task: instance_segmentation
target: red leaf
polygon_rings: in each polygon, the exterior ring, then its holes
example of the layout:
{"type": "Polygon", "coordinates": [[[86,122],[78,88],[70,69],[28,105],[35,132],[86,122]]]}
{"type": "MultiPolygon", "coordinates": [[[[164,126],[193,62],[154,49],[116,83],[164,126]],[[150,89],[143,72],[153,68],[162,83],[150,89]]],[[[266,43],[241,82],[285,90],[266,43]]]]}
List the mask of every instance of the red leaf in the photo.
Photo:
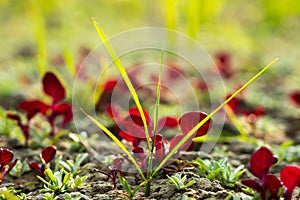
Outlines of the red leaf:
{"type": "Polygon", "coordinates": [[[132,142],[135,140],[135,137],[132,136],[123,131],[119,131],[119,136],[127,141],[132,142]]]}
{"type": "Polygon", "coordinates": [[[216,57],[216,64],[221,74],[224,78],[229,78],[233,75],[233,71],[231,67],[231,63],[230,56],[227,52],[221,52],[217,53],[215,57],[216,57]]]}
{"type": "Polygon", "coordinates": [[[54,146],[50,146],[46,147],[42,150],[41,154],[41,158],[44,163],[46,164],[50,162],[55,156],[56,152],[56,147],[54,146]]]}
{"type": "Polygon", "coordinates": [[[260,183],[258,181],[251,179],[244,179],[240,181],[243,183],[241,184],[243,184],[248,187],[249,187],[258,192],[261,192],[261,188],[262,190],[260,183]]]}
{"type": "Polygon", "coordinates": [[[283,183],[283,184],[289,191],[293,191],[296,186],[300,187],[300,168],[296,166],[287,166],[283,168],[280,173],[280,178],[283,183]]]}
{"type": "Polygon", "coordinates": [[[54,73],[50,72],[47,72],[44,77],[42,83],[43,81],[43,89],[45,93],[46,94],[53,98],[52,99],[54,104],[59,101],[63,100],[65,97],[65,90],[63,86],[59,80],[54,73]]]}
{"type": "Polygon", "coordinates": [[[29,167],[32,169],[37,171],[40,175],[44,176],[44,172],[42,168],[43,168],[42,165],[37,164],[39,163],[33,162],[28,162],[29,167]]]}
{"type": "MultiPolygon", "coordinates": [[[[181,134],[179,135],[177,135],[171,139],[170,144],[170,151],[182,140],[185,135],[181,134]]],[[[191,137],[190,139],[185,142],[179,149],[178,152],[185,150],[187,150],[192,144],[193,142],[191,137]]]]}
{"type": "Polygon", "coordinates": [[[260,179],[267,174],[270,167],[275,164],[278,160],[272,153],[269,149],[265,147],[262,147],[253,153],[250,159],[250,169],[253,174],[260,179]]]}
{"type": "MultiPolygon", "coordinates": [[[[206,117],[207,117],[207,114],[203,112],[189,112],[187,113],[186,113],[180,118],[179,123],[181,129],[183,134],[185,135],[191,130],[200,122],[206,117]]],[[[212,121],[210,118],[204,125],[197,130],[195,134],[196,137],[206,135],[212,123],[212,121]]]]}
{"type": "Polygon", "coordinates": [[[266,111],[265,113],[265,108],[261,107],[258,107],[254,109],[253,114],[257,115],[255,116],[258,117],[265,115],[266,111]]]}
{"type": "Polygon", "coordinates": [[[278,197],[278,194],[279,190],[282,186],[280,181],[275,175],[269,174],[266,177],[266,183],[269,191],[272,197],[274,198],[278,197]]]}
{"type": "MultiPolygon", "coordinates": [[[[230,100],[227,104],[231,109],[233,111],[235,111],[237,107],[237,105],[238,105],[240,100],[236,97],[234,97],[234,98],[230,100]]],[[[228,94],[225,99],[227,100],[232,94],[228,94]]]]}
{"type": "Polygon", "coordinates": [[[289,98],[292,103],[297,106],[300,106],[300,91],[294,91],[289,94],[289,98]]]}
{"type": "Polygon", "coordinates": [[[105,93],[112,92],[116,85],[118,81],[117,79],[111,79],[107,81],[104,86],[103,92],[105,93]]]}
{"type": "Polygon", "coordinates": [[[158,122],[158,130],[160,130],[166,127],[171,128],[178,126],[178,122],[177,118],[168,116],[166,117],[160,118],[158,122]]]}
{"type": "Polygon", "coordinates": [[[3,166],[8,165],[10,163],[14,156],[14,153],[11,151],[7,149],[0,148],[0,164],[3,166]]]}
{"type": "MultiPolygon", "coordinates": [[[[129,115],[136,125],[137,124],[138,126],[142,126],[143,127],[142,117],[141,116],[138,109],[136,108],[131,108],[129,111],[129,115]]],[[[151,121],[150,117],[147,111],[143,109],[143,112],[145,116],[147,126],[148,125],[152,122],[151,121]]]]}
{"type": "Polygon", "coordinates": [[[144,151],[143,148],[139,147],[137,147],[132,150],[134,154],[135,153],[142,153],[143,155],[144,151]]]}
{"type": "Polygon", "coordinates": [[[61,104],[54,106],[53,111],[52,109],[52,114],[51,118],[53,118],[53,119],[57,116],[62,115],[63,117],[62,126],[66,124],[72,120],[73,116],[72,108],[70,104],[68,103],[61,103],[61,104]]]}
{"type": "Polygon", "coordinates": [[[49,108],[50,107],[43,102],[39,100],[33,100],[31,101],[26,101],[22,102],[19,104],[19,108],[27,112],[27,118],[30,119],[38,113],[45,114],[46,114],[49,108]]]}
{"type": "MultiPolygon", "coordinates": [[[[127,134],[135,138],[140,139],[145,139],[146,137],[141,117],[137,109],[135,108],[133,108],[129,110],[129,116],[126,117],[121,123],[122,130],[127,134]]],[[[149,125],[151,122],[150,118],[147,112],[145,111],[144,111],[148,127],[148,132],[150,137],[152,137],[152,129],[151,125],[149,125]]]]}

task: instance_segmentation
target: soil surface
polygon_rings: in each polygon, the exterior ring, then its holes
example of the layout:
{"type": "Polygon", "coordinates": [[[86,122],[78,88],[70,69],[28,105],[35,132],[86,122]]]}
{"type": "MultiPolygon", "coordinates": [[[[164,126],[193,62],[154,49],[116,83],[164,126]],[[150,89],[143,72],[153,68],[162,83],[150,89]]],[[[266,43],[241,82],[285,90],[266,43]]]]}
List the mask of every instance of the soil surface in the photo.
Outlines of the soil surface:
{"type": "MultiPolygon", "coordinates": [[[[234,141],[236,142],[219,143],[215,146],[215,150],[209,154],[198,151],[182,152],[179,158],[180,162],[175,162],[165,168],[162,173],[158,174],[152,182],[151,193],[150,197],[143,197],[143,188],[135,195],[136,199],[164,199],[177,200],[193,198],[196,199],[224,199],[230,195],[242,197],[242,184],[237,183],[235,187],[231,188],[222,186],[218,180],[211,181],[204,177],[200,177],[193,166],[188,163],[197,158],[216,160],[220,160],[224,158],[235,168],[241,165],[245,165],[246,170],[241,178],[253,177],[248,169],[249,159],[256,147],[250,144],[234,141]],[[173,185],[169,184],[166,174],[173,175],[177,173],[187,177],[187,182],[194,180],[195,182],[192,186],[184,190],[177,190],[173,185]]],[[[67,192],[72,198],[81,199],[128,199],[128,196],[119,181],[118,181],[116,190],[112,190],[113,185],[111,180],[107,176],[95,171],[95,168],[106,171],[108,167],[100,163],[91,154],[83,163],[85,166],[79,176],[88,176],[80,188],[74,189],[70,189],[63,193],[55,195],[57,199],[64,199],[67,192]]],[[[12,186],[16,189],[26,194],[28,200],[34,200],[45,199],[44,195],[41,191],[43,185],[36,177],[36,172],[30,171],[17,178],[7,177],[2,186],[12,186]]],[[[8,147],[15,153],[15,157],[24,160],[34,160],[39,161],[39,154],[41,149],[34,150],[29,148],[25,148],[20,144],[18,140],[9,140],[5,137],[1,137],[0,142],[1,146],[8,147]]],[[[70,148],[72,141],[66,137],[58,142],[57,147],[58,151],[56,156],[63,155],[63,160],[74,159],[79,153],[70,148]]],[[[142,179],[136,174],[125,173],[126,179],[132,188],[142,182],[142,179]]],[[[286,163],[282,162],[271,170],[277,174],[286,163]]],[[[109,149],[107,142],[100,142],[98,146],[103,146],[109,149]]]]}

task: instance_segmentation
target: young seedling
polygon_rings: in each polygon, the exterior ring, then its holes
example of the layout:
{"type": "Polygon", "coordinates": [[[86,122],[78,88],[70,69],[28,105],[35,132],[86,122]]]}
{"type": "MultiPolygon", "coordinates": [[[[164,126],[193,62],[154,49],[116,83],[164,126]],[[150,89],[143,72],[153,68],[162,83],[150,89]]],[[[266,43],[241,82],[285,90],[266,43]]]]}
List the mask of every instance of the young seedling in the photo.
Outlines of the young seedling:
{"type": "Polygon", "coordinates": [[[130,199],[133,200],[135,195],[139,190],[142,186],[146,185],[149,180],[146,180],[141,183],[132,190],[130,186],[126,180],[125,177],[121,176],[119,176],[120,183],[121,183],[124,189],[127,193],[128,194],[121,194],[122,196],[126,196],[125,197],[130,199]]]}
{"type": "Polygon", "coordinates": [[[223,159],[219,161],[203,160],[199,158],[193,161],[193,163],[197,165],[196,171],[201,177],[205,177],[212,181],[215,180],[219,180],[221,184],[223,186],[232,188],[236,186],[236,184],[240,177],[245,171],[244,169],[244,165],[240,165],[240,166],[233,170],[231,165],[229,163],[228,164],[226,159],[223,159]]]}
{"type": "Polygon", "coordinates": [[[44,189],[40,191],[43,191],[41,192],[61,193],[66,191],[66,190],[80,187],[86,178],[86,176],[81,177],[77,176],[74,178],[72,174],[67,172],[63,169],[59,171],[54,172],[53,173],[51,169],[46,169],[44,172],[45,176],[44,178],[40,176],[37,176],[39,180],[41,180],[44,184],[44,189]]]}
{"type": "MultiPolygon", "coordinates": [[[[153,150],[153,167],[161,162],[168,152],[170,152],[177,144],[193,127],[207,116],[207,114],[200,112],[188,112],[178,119],[174,117],[165,117],[158,120],[156,127],[156,131],[163,131],[167,128],[173,128],[179,125],[181,129],[182,133],[176,136],[170,141],[164,140],[162,134],[157,134],[154,128],[156,126],[152,122],[147,111],[143,110],[144,114],[146,118],[148,128],[148,132],[153,144],[152,144],[154,148],[151,148],[151,153],[153,150]]],[[[142,141],[146,141],[144,130],[142,126],[142,119],[139,113],[137,108],[131,108],[127,117],[123,119],[121,125],[122,129],[119,133],[120,137],[132,143],[132,151],[135,157],[138,161],[139,165],[144,171],[148,169],[146,163],[148,158],[146,152],[148,151],[139,146],[142,141]]],[[[206,123],[199,129],[197,131],[192,138],[201,136],[207,133],[212,123],[212,120],[210,120],[206,123]]],[[[190,140],[183,144],[176,154],[177,155],[183,150],[193,149],[193,142],[194,141],[190,140]]]]}
{"type": "Polygon", "coordinates": [[[59,165],[61,166],[67,171],[71,173],[75,176],[81,173],[81,165],[83,161],[87,158],[88,154],[86,153],[82,154],[80,154],[76,156],[75,161],[71,160],[64,161],[60,159],[59,161],[59,165]]]}
{"type": "Polygon", "coordinates": [[[63,101],[65,97],[65,89],[55,74],[51,72],[47,72],[44,76],[42,81],[44,93],[52,99],[52,103],[48,104],[42,101],[37,100],[21,102],[20,108],[26,111],[28,116],[33,115],[39,112],[47,117],[47,119],[51,127],[51,131],[49,135],[53,136],[60,130],[68,123],[72,120],[73,116],[72,108],[70,104],[63,101]],[[56,130],[56,122],[58,117],[63,117],[56,130]],[[37,101],[40,104],[36,104],[37,101]]]}
{"type": "Polygon", "coordinates": [[[49,136],[53,136],[59,132],[62,128],[72,120],[73,116],[72,108],[70,104],[63,101],[65,97],[65,89],[55,74],[51,72],[47,72],[44,76],[42,81],[44,93],[51,98],[51,104],[40,100],[33,100],[25,101],[20,103],[19,108],[23,110],[27,113],[27,123],[22,125],[20,117],[18,114],[8,114],[7,117],[17,121],[18,125],[22,131],[25,137],[25,145],[28,145],[28,142],[30,134],[30,120],[37,114],[41,114],[39,115],[45,116],[50,125],[51,129],[49,135],[49,136]],[[63,118],[59,123],[57,118],[63,118]]]}
{"type": "Polygon", "coordinates": [[[116,188],[117,181],[118,175],[119,174],[120,176],[124,176],[123,172],[121,171],[123,160],[120,158],[116,158],[115,160],[114,158],[113,164],[112,166],[108,166],[108,168],[109,172],[106,172],[101,170],[95,169],[95,171],[105,175],[111,179],[113,183],[113,187],[112,190],[115,190],[116,188]]]}
{"type": "Polygon", "coordinates": [[[167,174],[167,176],[169,180],[168,183],[173,185],[175,186],[177,190],[185,190],[190,187],[195,183],[195,180],[193,180],[187,183],[185,183],[187,179],[186,175],[182,177],[182,174],[177,173],[171,176],[168,176],[167,174]]]}
{"type": "Polygon", "coordinates": [[[272,153],[268,148],[263,146],[253,153],[250,159],[250,170],[254,176],[258,178],[258,180],[256,179],[246,179],[242,180],[242,183],[247,186],[251,188],[257,192],[254,197],[254,199],[268,200],[273,199],[277,199],[279,200],[282,195],[283,192],[283,188],[281,182],[275,175],[271,174],[268,173],[270,167],[277,163],[278,159],[272,153]]]}
{"type": "Polygon", "coordinates": [[[19,159],[15,159],[11,164],[12,159],[13,161],[14,153],[8,149],[2,148],[0,148],[0,185],[2,184],[6,176],[9,174],[12,169],[16,164],[18,160],[19,159]]]}
{"type": "Polygon", "coordinates": [[[56,147],[54,146],[48,146],[43,149],[40,155],[40,158],[42,162],[41,164],[34,162],[28,162],[28,164],[30,168],[35,170],[41,177],[45,177],[45,171],[49,162],[55,157],[56,151],[56,147]]]}

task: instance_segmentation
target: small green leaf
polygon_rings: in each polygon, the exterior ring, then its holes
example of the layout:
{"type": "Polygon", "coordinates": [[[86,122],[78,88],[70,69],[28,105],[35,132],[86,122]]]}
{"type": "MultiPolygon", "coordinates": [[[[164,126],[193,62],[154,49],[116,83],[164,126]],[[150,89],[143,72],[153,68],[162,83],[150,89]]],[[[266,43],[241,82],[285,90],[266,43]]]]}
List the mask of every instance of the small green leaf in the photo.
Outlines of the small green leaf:
{"type": "Polygon", "coordinates": [[[67,184],[71,177],[71,173],[65,172],[65,175],[63,179],[63,184],[67,184]]]}
{"type": "Polygon", "coordinates": [[[119,175],[119,179],[121,183],[125,190],[129,195],[131,197],[134,195],[129,185],[124,177],[120,176],[119,175]]]}
{"type": "Polygon", "coordinates": [[[186,189],[192,186],[195,182],[195,180],[193,180],[189,182],[181,189],[186,189]]]}

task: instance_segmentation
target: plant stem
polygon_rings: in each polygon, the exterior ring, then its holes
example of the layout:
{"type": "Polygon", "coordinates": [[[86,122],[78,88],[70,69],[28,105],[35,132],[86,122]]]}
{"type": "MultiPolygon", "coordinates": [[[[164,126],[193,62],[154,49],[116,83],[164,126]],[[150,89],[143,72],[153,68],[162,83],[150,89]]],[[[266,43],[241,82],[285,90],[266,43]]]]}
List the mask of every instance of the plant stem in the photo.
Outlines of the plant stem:
{"type": "MultiPolygon", "coordinates": [[[[156,99],[155,107],[153,116],[154,116],[153,140],[152,143],[152,149],[149,150],[150,152],[148,169],[147,178],[150,178],[152,174],[153,168],[153,155],[155,147],[157,131],[158,121],[159,111],[160,99],[161,83],[162,75],[163,55],[164,51],[162,50],[160,62],[160,68],[158,80],[157,84],[156,99]]],[[[145,189],[144,196],[146,197],[150,196],[151,186],[151,180],[147,182],[145,189]]]]}

